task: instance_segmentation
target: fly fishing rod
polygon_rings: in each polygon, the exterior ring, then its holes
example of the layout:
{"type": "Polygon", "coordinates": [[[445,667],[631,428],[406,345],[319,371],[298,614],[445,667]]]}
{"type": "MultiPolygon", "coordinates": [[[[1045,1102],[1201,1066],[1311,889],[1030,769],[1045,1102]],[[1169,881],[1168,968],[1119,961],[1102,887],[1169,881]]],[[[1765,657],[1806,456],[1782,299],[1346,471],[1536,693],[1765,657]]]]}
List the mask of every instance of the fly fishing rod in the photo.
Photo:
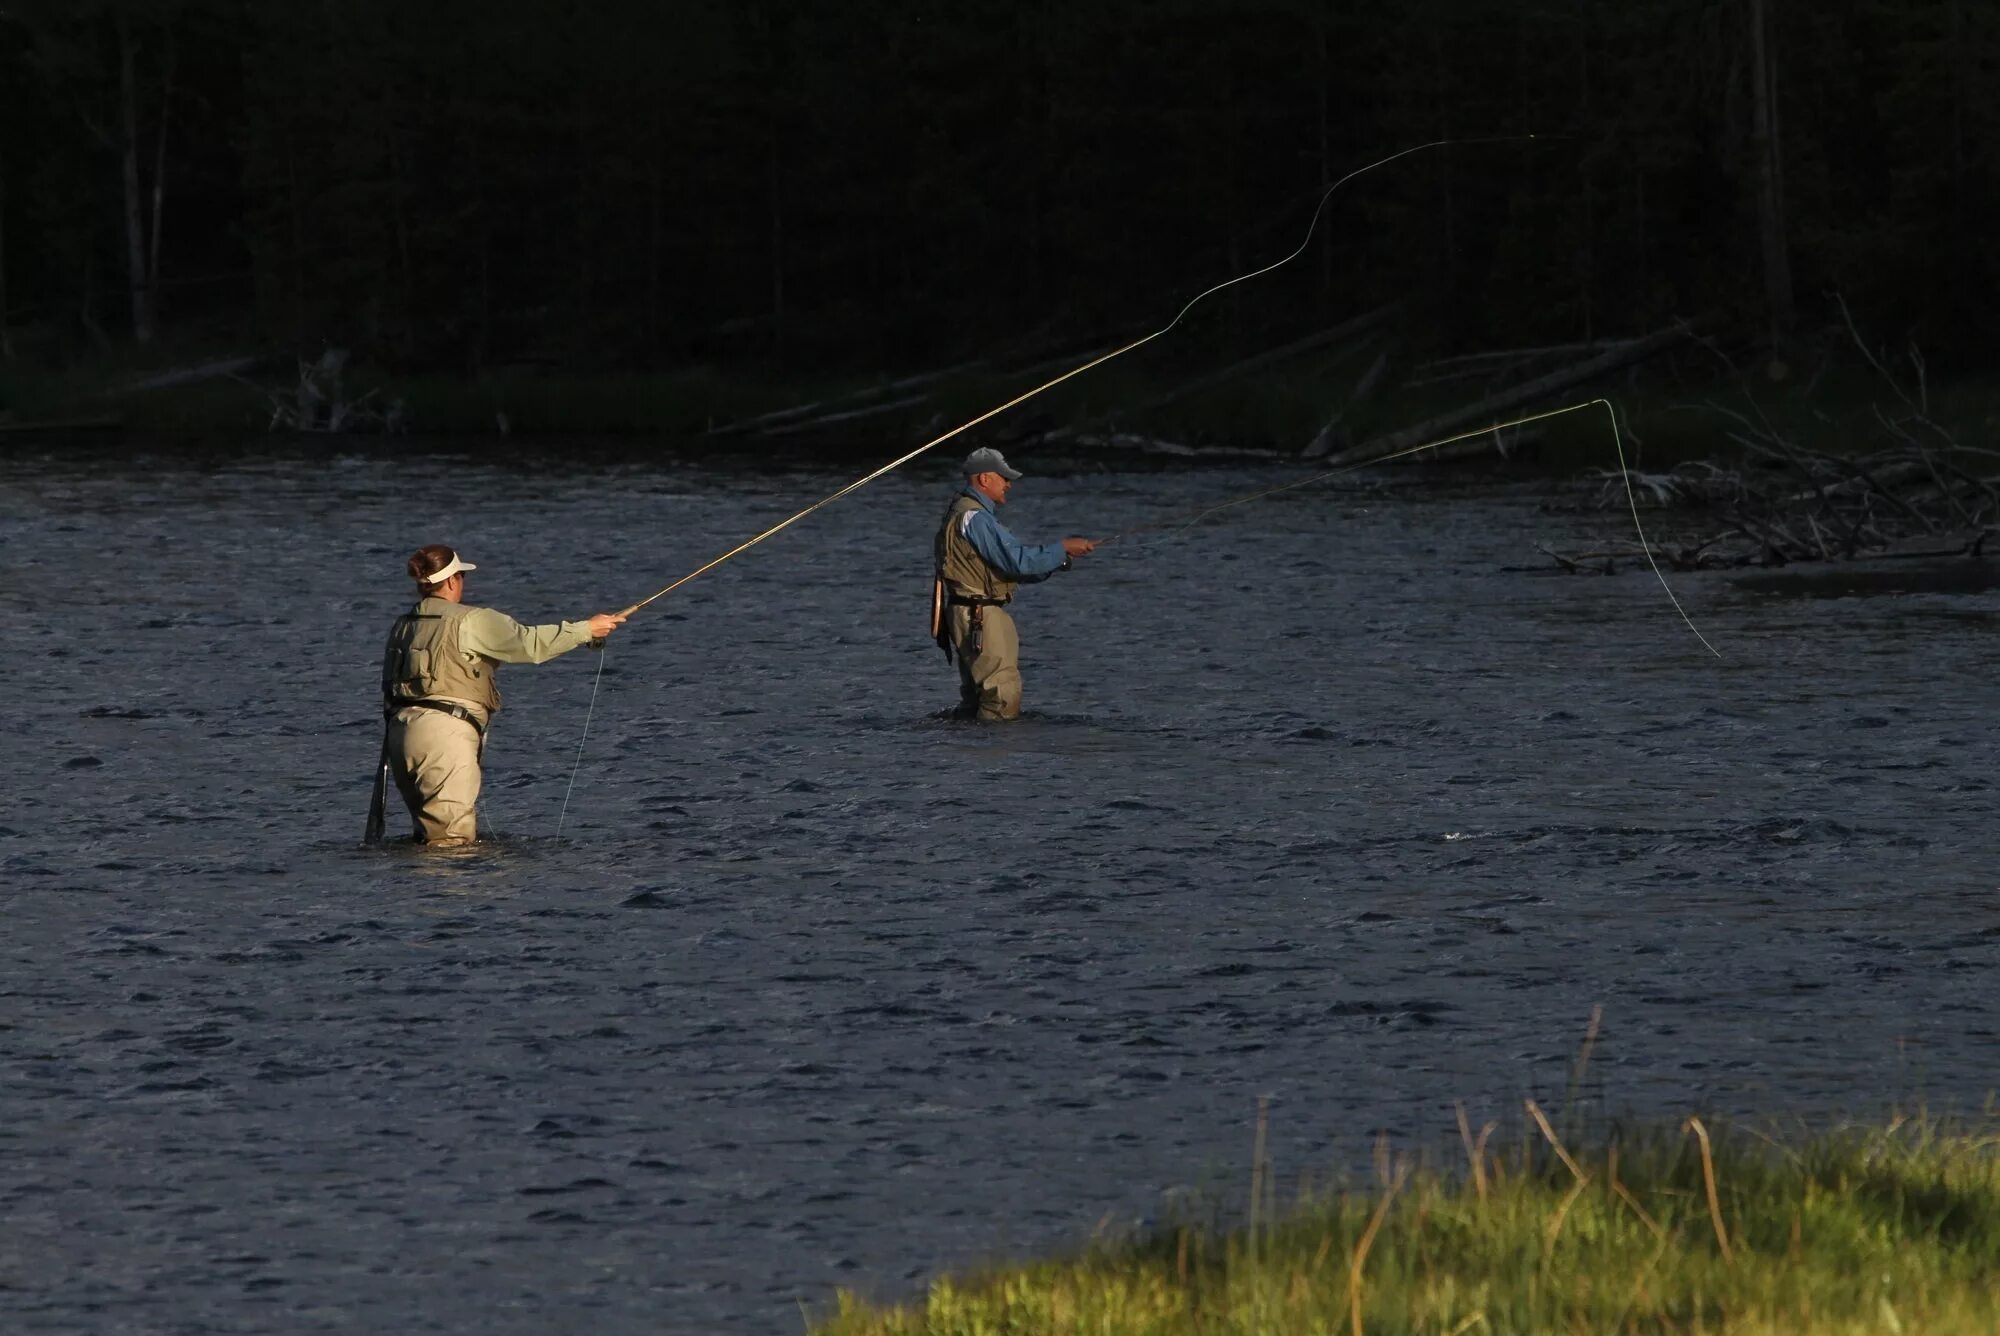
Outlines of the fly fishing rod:
{"type": "Polygon", "coordinates": [[[1291,490],[1315,484],[1366,467],[1420,454],[1424,451],[1602,405],[1607,414],[1622,481],[1641,549],[1667,597],[1690,631],[1713,656],[1722,657],[1691,620],[1656,561],[1642,523],[1624,449],[1617,411],[1609,399],[1601,397],[1533,414],[1357,461],[1222,502],[1192,513],[1125,530],[1097,542],[1098,548],[1151,533],[1183,530],[1214,514],[1291,490]]]}
{"type": "MultiPolygon", "coordinates": [[[[1190,299],[1164,327],[1092,358],[976,416],[887,463],[724,552],[615,614],[622,620],[810,516],[967,431],[1071,379],[1159,339],[1174,329],[1196,305],[1214,294],[1272,272],[1292,262],[1309,247],[1330,199],[1349,181],[1402,158],[1432,149],[1460,145],[1524,142],[1546,137],[1531,134],[1440,139],[1408,147],[1342,175],[1322,192],[1305,232],[1297,248],[1274,262],[1209,287],[1190,299]]],[[[582,759],[583,744],[581,740],[557,828],[558,837],[582,759]]],[[[593,713],[598,686],[594,681],[590,706],[593,713]]],[[[601,681],[603,663],[600,657],[597,677],[601,681]]]]}
{"type": "Polygon", "coordinates": [[[865,475],[709,561],[657,591],[622,609],[619,615],[627,617],[704,574],[720,566],[825,507],[845,497],[967,431],[1071,379],[1149,343],[1172,331],[1195,306],[1211,295],[1279,269],[1303,253],[1312,240],[1329,200],[1343,185],[1357,177],[1409,155],[1450,145],[1522,142],[1544,136],[1518,135],[1436,140],[1406,148],[1344,175],[1323,191],[1302,240],[1292,252],[1267,265],[1212,286],[1191,298],[1165,327],[1095,357],[976,416],[865,475]]]}

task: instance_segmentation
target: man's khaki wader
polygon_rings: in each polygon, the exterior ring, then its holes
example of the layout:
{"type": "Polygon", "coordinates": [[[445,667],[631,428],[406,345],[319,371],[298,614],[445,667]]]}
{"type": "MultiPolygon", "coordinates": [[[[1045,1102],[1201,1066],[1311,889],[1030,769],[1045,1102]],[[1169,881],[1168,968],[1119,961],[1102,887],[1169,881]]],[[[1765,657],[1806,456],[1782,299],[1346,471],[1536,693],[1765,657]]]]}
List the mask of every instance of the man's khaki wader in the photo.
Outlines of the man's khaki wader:
{"type": "Polygon", "coordinates": [[[1019,664],[1019,643],[1016,625],[1004,606],[1019,586],[996,573],[964,535],[965,517],[982,507],[976,498],[961,495],[948,508],[935,543],[937,577],[943,593],[942,635],[957,661],[961,690],[960,716],[990,721],[1011,720],[1020,714],[1023,690],[1019,664]]]}
{"type": "Polygon", "coordinates": [[[476,840],[476,805],[482,781],[480,756],[484,725],[501,706],[492,662],[474,655],[469,662],[458,646],[458,627],[470,609],[443,599],[426,598],[394,624],[384,653],[383,688],[387,726],[386,742],[392,775],[415,823],[417,837],[426,844],[462,844],[476,840]]]}
{"type": "Polygon", "coordinates": [[[988,721],[1012,720],[1020,715],[1023,687],[1019,666],[1019,645],[1016,625],[1007,611],[1001,606],[968,607],[959,605],[947,608],[948,624],[956,655],[961,691],[960,715],[988,721]]]}

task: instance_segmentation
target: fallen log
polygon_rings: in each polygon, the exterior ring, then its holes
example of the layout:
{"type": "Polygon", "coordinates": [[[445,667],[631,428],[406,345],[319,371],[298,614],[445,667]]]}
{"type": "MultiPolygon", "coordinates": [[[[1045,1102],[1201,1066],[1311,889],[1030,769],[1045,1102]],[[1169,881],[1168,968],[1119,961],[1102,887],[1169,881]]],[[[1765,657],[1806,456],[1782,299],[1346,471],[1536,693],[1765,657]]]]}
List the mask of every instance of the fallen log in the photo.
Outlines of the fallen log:
{"type": "Polygon", "coordinates": [[[1437,359],[1416,365],[1414,372],[1440,371],[1449,368],[1476,367],[1470,374],[1483,374],[1494,369],[1489,363],[1530,361],[1541,357],[1563,354],[1602,352],[1621,345],[1629,340],[1592,340],[1521,349],[1489,350],[1437,359]]]}
{"type": "Polygon", "coordinates": [[[1267,367],[1328,344],[1371,330],[1391,317],[1399,307],[1399,303],[1391,303],[1285,345],[1246,358],[1228,366],[1184,382],[1165,394],[1140,406],[1144,408],[1156,407],[1224,382],[1247,372],[1267,367]]]}
{"type": "Polygon", "coordinates": [[[1077,433],[1112,416],[1124,416],[1157,408],[1210,388],[1249,372],[1273,365],[1346,338],[1369,332],[1393,316],[1401,303],[1391,303],[1276,348],[1269,349],[1216,370],[1180,383],[1169,390],[1145,402],[1093,415],[1085,420],[1044,434],[1040,439],[1045,443],[1073,439],[1077,433]]]}
{"type": "Polygon", "coordinates": [[[19,421],[0,421],[0,432],[42,432],[113,429],[122,425],[122,420],[114,416],[97,416],[80,418],[19,421]]]}
{"type": "Polygon", "coordinates": [[[1253,447],[1190,445],[1124,432],[1103,433],[1080,433],[1065,435],[1065,443],[1073,447],[1127,450],[1143,454],[1164,455],[1186,458],[1217,460],[1241,459],[1266,460],[1284,458],[1281,452],[1253,447]]]}
{"type": "Polygon", "coordinates": [[[826,414],[806,420],[765,429],[759,434],[772,437],[819,429],[830,425],[873,417],[913,407],[927,402],[930,396],[925,393],[849,410],[826,414]]]}
{"type": "Polygon", "coordinates": [[[1064,370],[1080,365],[1088,364],[1116,351],[1132,341],[1129,336],[1117,342],[1086,349],[1054,354],[1030,364],[1015,366],[1002,363],[1001,370],[1005,376],[1027,379],[1052,371],[1064,370]]]}
{"type": "Polygon", "coordinates": [[[1532,426],[1524,428],[1509,428],[1421,450],[1402,456],[1396,463],[1432,463],[1456,461],[1479,456],[1491,452],[1496,453],[1503,459],[1510,459],[1519,448],[1539,442],[1544,433],[1541,427],[1532,426]]]}
{"type": "Polygon", "coordinates": [[[1629,340],[1593,357],[1405,429],[1369,440],[1330,457],[1327,462],[1336,467],[1358,465],[1414,447],[1427,439],[1451,434],[1475,421],[1503,413],[1639,361],[1689,339],[1694,331],[1695,325],[1684,322],[1639,339],[1629,340]]]}
{"type": "Polygon", "coordinates": [[[1622,345],[1629,340],[1598,340],[1515,350],[1501,350],[1463,355],[1422,364],[1412,368],[1412,375],[1403,382],[1406,389],[1483,378],[1493,383],[1521,374],[1550,357],[1562,354],[1579,355],[1599,353],[1622,345]]]}
{"type": "Polygon", "coordinates": [[[204,380],[239,376],[255,368],[265,359],[259,356],[242,355],[156,373],[105,390],[99,397],[109,398],[172,387],[204,380]]]}
{"type": "Polygon", "coordinates": [[[1393,338],[1384,345],[1371,365],[1350,391],[1345,401],[1333,412],[1301,453],[1303,459],[1316,459],[1329,452],[1342,434],[1342,423],[1347,416],[1361,407],[1386,378],[1397,342],[1393,338]]]}
{"type": "MultiPolygon", "coordinates": [[[[987,363],[982,359],[943,369],[912,375],[828,400],[817,400],[710,428],[704,434],[708,436],[723,436],[747,432],[784,434],[775,428],[783,427],[785,431],[802,430],[822,422],[838,422],[855,415],[850,409],[886,395],[892,395],[984,367],[987,363]],[[824,411],[821,417],[808,417],[824,411]]],[[[895,406],[906,406],[910,399],[895,406]]]]}

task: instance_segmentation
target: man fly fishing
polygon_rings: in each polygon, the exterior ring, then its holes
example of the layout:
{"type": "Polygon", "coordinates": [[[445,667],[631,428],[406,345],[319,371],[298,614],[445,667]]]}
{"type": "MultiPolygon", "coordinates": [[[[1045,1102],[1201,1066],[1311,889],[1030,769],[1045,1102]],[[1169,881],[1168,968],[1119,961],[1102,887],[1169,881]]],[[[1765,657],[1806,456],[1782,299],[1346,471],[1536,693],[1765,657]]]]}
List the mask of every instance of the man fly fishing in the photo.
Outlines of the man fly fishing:
{"type": "Polygon", "coordinates": [[[995,448],[974,449],[961,464],[967,483],[948,506],[935,541],[935,571],[931,633],[950,662],[956,656],[962,697],[953,717],[986,721],[1012,720],[1020,714],[1022,694],[1017,630],[1006,608],[1019,584],[1042,581],[1094,549],[1094,541],[1076,536],[1041,545],[1024,544],[999,522],[995,513],[1020,475],[995,448]]]}

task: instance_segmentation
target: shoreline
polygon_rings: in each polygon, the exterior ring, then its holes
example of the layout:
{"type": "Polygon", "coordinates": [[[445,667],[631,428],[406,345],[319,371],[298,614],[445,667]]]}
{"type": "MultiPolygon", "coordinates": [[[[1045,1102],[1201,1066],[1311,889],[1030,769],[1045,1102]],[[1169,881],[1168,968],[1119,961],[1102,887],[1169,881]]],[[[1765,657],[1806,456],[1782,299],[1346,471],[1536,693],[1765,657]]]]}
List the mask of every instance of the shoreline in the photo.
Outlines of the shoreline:
{"type": "Polygon", "coordinates": [[[1685,1122],[1606,1131],[1570,1143],[1530,1101],[1518,1137],[1496,1137],[1493,1122],[1474,1130],[1461,1114],[1462,1152],[1455,1167],[1378,1150],[1375,1182],[1309,1193],[1281,1211],[1260,1165],[1252,1167],[1250,1205],[1234,1229],[1179,1221],[1054,1258],[938,1276],[917,1299],[881,1306],[842,1290],[831,1314],[809,1325],[814,1336],[907,1336],[938,1332],[1135,1333],[1541,1333],[1561,1331],[1793,1333],[1801,1331],[1979,1333],[2000,1329],[2000,1292],[1992,1259],[2000,1254],[2000,1161],[1991,1114],[1975,1124],[1897,1117],[1880,1126],[1842,1126],[1790,1147],[1752,1128],[1685,1122]]]}
{"type": "MultiPolygon", "coordinates": [[[[518,366],[475,375],[392,374],[378,367],[342,364],[322,375],[287,355],[219,359],[212,350],[159,350],[143,364],[128,358],[58,370],[0,363],[0,446],[33,437],[115,433],[252,440],[503,439],[527,446],[592,438],[657,441],[733,454],[822,452],[861,440],[904,449],[986,414],[1048,379],[1048,369],[955,368],[916,376],[776,374],[754,367],[691,366],[650,371],[584,371],[518,366]],[[345,430],[325,430],[335,402],[345,430]]],[[[1329,366],[1310,364],[1254,369],[1193,394],[1173,368],[1115,365],[1049,389],[965,433],[968,441],[1020,448],[1051,446],[1124,455],[1265,457],[1311,464],[1309,450],[1349,389],[1329,366]]],[[[1697,383],[1658,370],[1549,396],[1548,405],[1607,397],[1619,404],[1633,466],[1658,468],[1689,459],[1736,456],[1738,416],[1763,416],[1818,441],[1856,439],[1878,430],[1867,394],[1837,398],[1822,385],[1762,387],[1763,403],[1748,402],[1749,388],[1710,378],[1697,383]]],[[[1497,450],[1473,438],[1459,448],[1478,457],[1527,459],[1529,468],[1596,468],[1613,462],[1610,437],[1599,415],[1583,414],[1526,428],[1497,450]]],[[[1427,386],[1377,394],[1344,421],[1351,442],[1380,437],[1479,401],[1478,391],[1427,386]]],[[[2000,421],[2000,383],[1932,387],[1935,419],[1973,437],[2000,421]]]]}
{"type": "Polygon", "coordinates": [[[1656,367],[1613,390],[1576,386],[1559,406],[1523,404],[1493,421],[1531,424],[1510,431],[1482,430],[1483,400],[1431,388],[1377,396],[1331,441],[1322,422],[1329,387],[1311,367],[1260,368],[1192,397],[1157,367],[1119,366],[996,413],[1047,380],[1048,366],[999,370],[980,363],[899,378],[774,376],[755,367],[586,372],[522,366],[475,377],[429,374],[395,378],[334,351],[315,364],[186,348],[152,350],[150,362],[39,373],[0,364],[0,453],[106,457],[135,452],[217,459],[328,454],[490,459],[533,469],[542,460],[630,465],[671,461],[734,470],[869,469],[919,448],[939,447],[917,467],[940,473],[967,449],[994,445],[1048,474],[1245,467],[1371,478],[1376,485],[1542,485],[1551,510],[1623,508],[1636,486],[1658,518],[1641,529],[1646,549],[1628,542],[1543,555],[1566,573],[1606,572],[1645,553],[1675,569],[1738,568],[1855,557],[1919,534],[1942,557],[1941,526],[1961,535],[1955,552],[1980,556],[1984,520],[2000,501],[1992,482],[1971,481],[1972,501],[1944,495],[1942,517],[1925,517],[1888,486],[1983,468],[1980,441],[2000,422],[2000,381],[1933,386],[1917,419],[1884,419],[1866,384],[1812,382],[1758,390],[1740,382],[1741,409],[1656,367]],[[1827,499],[1850,491],[1854,474],[1888,498],[1880,515],[1870,503],[1835,513],[1827,499]],[[280,365],[299,377],[291,392],[270,383],[280,365]],[[1368,463],[1370,452],[1392,447],[1399,462],[1368,463]],[[1411,448],[1435,427],[1442,450],[1411,448]],[[1731,507],[1748,500],[1756,514],[1732,519],[1731,507]],[[1864,521],[1887,537],[1862,544],[1864,521]],[[1815,514],[1793,504],[1817,496],[1815,514]]]}

